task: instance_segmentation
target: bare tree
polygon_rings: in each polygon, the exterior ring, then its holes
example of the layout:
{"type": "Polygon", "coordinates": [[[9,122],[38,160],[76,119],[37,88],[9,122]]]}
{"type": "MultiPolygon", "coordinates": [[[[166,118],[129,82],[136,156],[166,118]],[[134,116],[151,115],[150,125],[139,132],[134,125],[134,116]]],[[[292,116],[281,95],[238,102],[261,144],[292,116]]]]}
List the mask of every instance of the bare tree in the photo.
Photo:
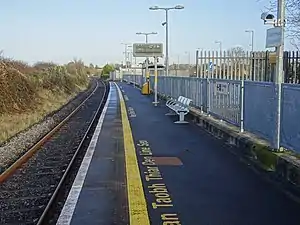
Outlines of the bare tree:
{"type": "Polygon", "coordinates": [[[244,47],[238,46],[234,47],[233,47],[229,49],[229,55],[233,57],[240,57],[245,56],[245,50],[242,48],[244,47]]]}
{"type": "Polygon", "coordinates": [[[287,31],[289,32],[288,35],[289,35],[291,39],[291,43],[299,50],[300,44],[300,0],[287,0],[287,31]]]}
{"type": "Polygon", "coordinates": [[[235,73],[235,76],[239,74],[244,76],[244,72],[247,65],[246,56],[246,52],[243,47],[240,46],[236,46],[229,49],[228,54],[229,57],[227,63],[227,70],[233,72],[234,75],[235,73]]]}
{"type": "Polygon", "coordinates": [[[232,63],[244,63],[246,54],[246,51],[240,46],[235,46],[237,47],[233,47],[228,50],[229,61],[232,63]]]}
{"type": "MultiPolygon", "coordinates": [[[[285,3],[286,9],[286,25],[287,37],[291,40],[291,44],[299,50],[300,50],[300,0],[286,0],[286,5],[285,3]]],[[[271,12],[276,13],[277,9],[278,0],[270,0],[270,3],[268,8],[271,12]]]]}

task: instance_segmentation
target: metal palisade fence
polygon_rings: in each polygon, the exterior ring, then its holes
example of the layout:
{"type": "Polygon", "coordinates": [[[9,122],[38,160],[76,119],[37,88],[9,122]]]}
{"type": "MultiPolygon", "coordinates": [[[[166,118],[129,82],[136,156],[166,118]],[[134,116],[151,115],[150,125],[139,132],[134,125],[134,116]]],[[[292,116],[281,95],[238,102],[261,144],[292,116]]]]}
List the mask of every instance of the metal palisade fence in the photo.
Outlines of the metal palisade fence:
{"type": "MultiPolygon", "coordinates": [[[[253,133],[269,141],[274,148],[276,148],[277,138],[276,130],[278,125],[277,117],[278,95],[278,85],[272,82],[244,80],[235,80],[211,78],[207,78],[164,76],[158,76],[158,92],[169,97],[176,98],[180,95],[193,99],[193,105],[205,113],[209,114],[228,122],[236,126],[240,127],[241,132],[248,131],[253,133]]],[[[280,125],[280,146],[300,153],[300,123],[297,122],[300,114],[300,85],[296,84],[283,84],[281,87],[281,112],[280,125]]],[[[143,77],[139,75],[127,75],[123,74],[123,80],[134,83],[138,85],[142,85],[144,81],[143,77]]],[[[153,87],[154,81],[154,77],[150,76],[150,86],[153,87]]]]}
{"type": "MultiPolygon", "coordinates": [[[[203,78],[215,78],[219,79],[242,80],[262,81],[271,82],[275,81],[276,57],[275,52],[264,51],[258,52],[246,52],[238,48],[234,49],[236,50],[219,52],[215,51],[205,51],[197,52],[196,57],[196,77],[203,78]]],[[[285,51],[283,59],[284,63],[284,83],[300,83],[300,52],[290,51],[285,51]]]]}
{"type": "Polygon", "coordinates": [[[273,68],[270,63],[270,52],[246,52],[237,48],[235,51],[224,51],[220,52],[216,51],[202,51],[197,54],[196,59],[196,68],[198,76],[196,77],[205,78],[227,79],[234,80],[243,80],[266,81],[272,81],[275,67],[273,68]]]}

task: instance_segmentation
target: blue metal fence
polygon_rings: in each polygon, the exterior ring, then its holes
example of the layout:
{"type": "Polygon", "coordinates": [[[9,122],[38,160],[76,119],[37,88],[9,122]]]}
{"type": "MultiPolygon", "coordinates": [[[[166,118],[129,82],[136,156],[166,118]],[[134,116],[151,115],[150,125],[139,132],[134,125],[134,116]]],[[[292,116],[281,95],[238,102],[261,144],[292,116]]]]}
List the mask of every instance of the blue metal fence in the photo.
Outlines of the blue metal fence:
{"type": "MultiPolygon", "coordinates": [[[[204,112],[208,113],[237,126],[241,127],[241,131],[245,130],[256,134],[269,141],[274,148],[276,147],[277,114],[278,98],[278,85],[270,82],[262,82],[200,78],[180,77],[158,77],[158,92],[169,97],[176,98],[181,95],[185,96],[193,100],[192,105],[200,109],[204,112]]],[[[297,117],[300,117],[300,85],[290,84],[282,84],[282,90],[281,113],[280,146],[296,151],[300,153],[300,124],[297,117]]],[[[143,80],[132,75],[125,75],[122,79],[142,85],[143,80]]],[[[154,77],[150,77],[151,90],[154,86],[154,77]]]]}
{"type": "Polygon", "coordinates": [[[280,135],[281,145],[286,148],[291,149],[300,153],[300,120],[299,122],[300,114],[300,84],[282,84],[282,97],[281,108],[282,106],[281,115],[281,130],[280,135]]]}
{"type": "Polygon", "coordinates": [[[276,144],[276,140],[277,116],[277,108],[278,100],[277,102],[278,89],[276,84],[268,82],[261,82],[245,81],[244,86],[244,129],[248,131],[252,132],[270,141],[273,146],[277,145],[276,144]]]}
{"type": "Polygon", "coordinates": [[[240,117],[241,109],[240,104],[241,98],[240,100],[241,94],[241,81],[235,80],[229,80],[211,79],[207,79],[209,87],[209,108],[208,112],[209,112],[219,118],[231,123],[235,125],[240,125],[241,122],[240,117]]]}

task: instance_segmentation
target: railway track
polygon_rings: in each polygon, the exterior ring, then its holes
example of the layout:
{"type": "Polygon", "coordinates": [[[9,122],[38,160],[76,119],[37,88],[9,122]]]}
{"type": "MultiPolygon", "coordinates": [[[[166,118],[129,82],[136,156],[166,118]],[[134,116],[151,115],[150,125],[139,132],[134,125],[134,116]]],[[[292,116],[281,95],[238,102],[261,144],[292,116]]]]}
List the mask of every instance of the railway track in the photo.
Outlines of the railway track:
{"type": "Polygon", "coordinates": [[[20,224],[24,225],[35,224],[48,224],[49,215],[58,201],[61,189],[66,189],[66,180],[71,180],[77,172],[75,164],[79,164],[80,156],[84,155],[87,145],[91,136],[97,120],[100,115],[106,100],[108,93],[109,86],[99,81],[93,92],[74,113],[68,116],[66,120],[47,135],[40,141],[42,144],[37,145],[38,150],[33,148],[34,153],[30,153],[19,163],[25,163],[17,170],[15,169],[21,165],[16,165],[9,168],[15,172],[10,177],[6,176],[6,180],[0,184],[0,224],[20,224]]]}

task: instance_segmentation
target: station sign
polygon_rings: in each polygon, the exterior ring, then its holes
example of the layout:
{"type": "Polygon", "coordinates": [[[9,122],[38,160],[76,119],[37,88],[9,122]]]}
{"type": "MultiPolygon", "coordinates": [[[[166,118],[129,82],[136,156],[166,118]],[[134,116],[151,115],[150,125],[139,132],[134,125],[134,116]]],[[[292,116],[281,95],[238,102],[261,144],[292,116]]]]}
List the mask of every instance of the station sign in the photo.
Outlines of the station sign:
{"type": "Polygon", "coordinates": [[[163,44],[161,43],[134,43],[133,46],[133,56],[136,57],[163,57],[163,44]]]}

